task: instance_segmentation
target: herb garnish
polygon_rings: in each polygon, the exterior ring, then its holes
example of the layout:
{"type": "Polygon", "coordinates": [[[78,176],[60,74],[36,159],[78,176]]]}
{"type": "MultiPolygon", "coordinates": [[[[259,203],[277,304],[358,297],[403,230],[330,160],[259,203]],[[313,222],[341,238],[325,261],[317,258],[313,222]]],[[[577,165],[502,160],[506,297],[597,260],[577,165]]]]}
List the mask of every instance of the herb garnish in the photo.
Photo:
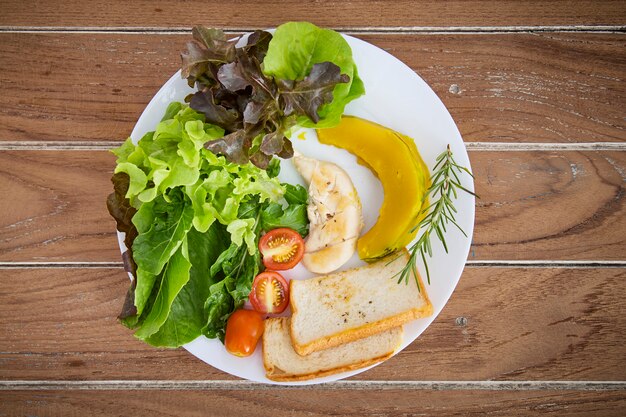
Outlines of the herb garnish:
{"type": "Polygon", "coordinates": [[[412,275],[416,281],[419,290],[420,287],[417,272],[417,263],[418,255],[423,260],[428,282],[430,285],[430,276],[425,254],[432,258],[431,235],[435,234],[443,244],[444,249],[448,254],[448,249],[445,239],[446,226],[450,223],[455,226],[467,237],[466,233],[455,220],[456,211],[452,197],[457,198],[459,190],[478,197],[475,193],[462,186],[459,176],[464,172],[473,177],[472,173],[466,168],[456,163],[449,145],[446,150],[437,157],[431,180],[432,184],[423,197],[424,201],[429,197],[433,198],[438,197],[437,201],[422,209],[421,214],[426,214],[420,222],[410,231],[425,229],[417,241],[409,248],[410,256],[406,266],[396,275],[399,275],[398,283],[404,281],[408,284],[408,279],[412,275]]]}

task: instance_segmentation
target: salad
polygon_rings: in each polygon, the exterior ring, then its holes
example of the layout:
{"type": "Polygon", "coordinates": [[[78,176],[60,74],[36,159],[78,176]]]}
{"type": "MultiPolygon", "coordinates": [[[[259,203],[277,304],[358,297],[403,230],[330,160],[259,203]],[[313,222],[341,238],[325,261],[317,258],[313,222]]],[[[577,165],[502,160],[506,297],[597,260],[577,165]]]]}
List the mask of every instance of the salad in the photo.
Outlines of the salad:
{"type": "Polygon", "coordinates": [[[438,237],[447,253],[446,227],[451,225],[464,232],[455,220],[454,201],[460,191],[474,194],[462,185],[461,176],[471,171],[456,163],[449,147],[437,157],[431,174],[412,138],[370,121],[343,114],[347,104],[366,93],[348,43],[340,34],[303,22],[292,22],[279,26],[274,33],[257,31],[230,39],[220,30],[197,26],[182,58],[181,74],[193,91],[181,102],[170,102],[159,123],[136,142],[130,139],[113,151],[118,158],[113,178],[114,191],[106,202],[128,249],[122,256],[132,280],[119,319],[126,326],[134,330],[136,337],[154,346],[175,348],[202,336],[223,341],[227,351],[238,356],[251,356],[265,329],[263,361],[269,379],[299,380],[365,366],[375,360],[371,353],[359,358],[343,355],[348,342],[377,346],[366,336],[387,332],[387,346],[376,357],[390,357],[401,341],[401,334],[391,328],[434,313],[416,266],[423,264],[430,285],[427,258],[433,256],[431,237],[438,237]],[[385,197],[376,223],[365,232],[360,197],[347,172],[340,166],[295,152],[292,140],[300,128],[316,128],[318,142],[346,150],[381,182],[385,197]],[[329,292],[316,297],[313,290],[293,295],[288,271],[300,262],[307,269],[334,283],[331,273],[342,267],[355,253],[372,268],[341,271],[341,288],[326,283],[329,292]],[[346,292],[352,281],[362,283],[359,291],[388,289],[380,296],[357,305],[346,292]],[[307,187],[278,181],[282,161],[290,158],[307,187]],[[375,316],[391,305],[395,308],[394,316],[375,316]],[[325,314],[326,321],[317,326],[306,324],[325,314]],[[277,318],[291,303],[293,316],[277,318]],[[311,335],[322,330],[330,332],[318,340],[311,335]],[[289,360],[281,355],[277,363],[275,353],[287,351],[289,360]],[[379,279],[398,281],[390,288],[379,279]],[[367,274],[368,270],[384,273],[381,277],[367,274]],[[404,296],[405,304],[390,298],[404,296]],[[342,317],[332,316],[340,308],[342,317]],[[294,372],[285,375],[285,366],[294,372]],[[283,369],[271,375],[270,369],[283,369]]]}
{"type": "Polygon", "coordinates": [[[289,137],[296,127],[333,127],[339,123],[346,104],[365,93],[348,45],[339,33],[302,22],[282,25],[273,33],[256,31],[247,36],[229,39],[220,30],[194,27],[192,41],[182,55],[182,74],[197,91],[186,99],[186,103],[172,102],[154,131],[147,133],[135,144],[129,139],[113,152],[117,157],[115,172],[112,179],[114,190],[106,202],[119,230],[125,233],[125,263],[133,278],[119,318],[124,325],[134,330],[136,337],[154,346],[178,347],[202,335],[224,340],[228,318],[249,299],[254,279],[264,269],[258,241],[265,233],[278,228],[293,229],[301,240],[308,235],[307,192],[301,185],[281,184],[277,178],[280,168],[279,157],[288,158],[294,154],[289,137]]]}

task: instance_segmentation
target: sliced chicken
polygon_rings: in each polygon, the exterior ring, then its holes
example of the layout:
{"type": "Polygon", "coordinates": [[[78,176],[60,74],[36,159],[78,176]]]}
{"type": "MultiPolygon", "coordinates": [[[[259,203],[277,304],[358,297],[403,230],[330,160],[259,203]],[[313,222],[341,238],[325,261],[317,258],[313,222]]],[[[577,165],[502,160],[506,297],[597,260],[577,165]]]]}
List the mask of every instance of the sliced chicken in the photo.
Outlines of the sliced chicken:
{"type": "Polygon", "coordinates": [[[339,268],[348,261],[356,249],[356,243],[363,226],[361,204],[356,190],[349,176],[345,171],[335,164],[306,157],[297,152],[292,159],[296,168],[309,186],[309,204],[307,208],[307,212],[310,223],[310,229],[305,248],[305,252],[302,262],[309,271],[320,274],[329,273],[339,268]]]}

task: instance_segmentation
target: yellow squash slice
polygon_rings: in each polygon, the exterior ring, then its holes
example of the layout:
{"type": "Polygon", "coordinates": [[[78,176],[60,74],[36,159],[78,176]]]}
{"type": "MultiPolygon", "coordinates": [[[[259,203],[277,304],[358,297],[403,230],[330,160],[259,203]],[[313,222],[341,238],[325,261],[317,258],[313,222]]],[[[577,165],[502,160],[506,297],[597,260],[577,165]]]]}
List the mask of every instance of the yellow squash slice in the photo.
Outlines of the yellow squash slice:
{"type": "Polygon", "coordinates": [[[417,230],[412,230],[420,221],[422,208],[427,206],[424,196],[430,185],[429,171],[419,154],[414,142],[411,138],[372,122],[355,117],[345,116],[337,127],[317,130],[319,142],[345,149],[355,155],[359,162],[371,169],[381,182],[384,190],[384,199],[376,224],[358,240],[357,247],[360,258],[367,261],[372,261],[404,247],[415,237],[417,230]]]}

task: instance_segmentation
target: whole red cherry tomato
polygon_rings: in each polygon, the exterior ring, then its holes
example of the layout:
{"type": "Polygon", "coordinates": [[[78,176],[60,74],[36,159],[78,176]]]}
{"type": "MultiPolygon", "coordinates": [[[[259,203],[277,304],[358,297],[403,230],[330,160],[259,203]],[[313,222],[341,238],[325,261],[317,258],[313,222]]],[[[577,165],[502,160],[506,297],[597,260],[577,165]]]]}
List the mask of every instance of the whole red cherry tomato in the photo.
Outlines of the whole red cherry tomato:
{"type": "Polygon", "coordinates": [[[240,309],[231,314],[227,322],[224,345],[227,351],[232,354],[241,357],[250,356],[254,351],[258,342],[262,335],[264,330],[264,323],[262,315],[256,311],[250,310],[240,309]]]}

